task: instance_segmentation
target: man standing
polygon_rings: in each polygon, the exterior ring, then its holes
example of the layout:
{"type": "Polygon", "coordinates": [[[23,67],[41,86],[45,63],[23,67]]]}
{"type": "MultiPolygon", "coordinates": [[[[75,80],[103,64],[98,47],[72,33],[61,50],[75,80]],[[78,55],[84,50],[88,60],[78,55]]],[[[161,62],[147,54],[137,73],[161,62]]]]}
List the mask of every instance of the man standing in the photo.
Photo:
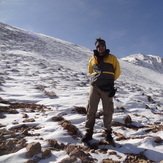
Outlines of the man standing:
{"type": "Polygon", "coordinates": [[[89,63],[88,70],[91,75],[91,85],[90,92],[87,109],[87,114],[85,127],[86,131],[86,133],[82,139],[83,142],[86,142],[92,139],[94,125],[95,123],[96,114],[98,107],[98,105],[101,98],[102,102],[104,116],[103,120],[105,133],[105,137],[106,141],[113,142],[114,142],[112,135],[111,136],[112,131],[111,126],[112,118],[114,110],[113,101],[113,97],[115,94],[116,90],[114,87],[114,82],[120,75],[120,68],[119,63],[117,59],[114,55],[110,54],[110,50],[106,48],[106,41],[100,38],[96,39],[95,46],[96,46],[96,50],[94,50],[94,56],[90,59],[89,63]]]}

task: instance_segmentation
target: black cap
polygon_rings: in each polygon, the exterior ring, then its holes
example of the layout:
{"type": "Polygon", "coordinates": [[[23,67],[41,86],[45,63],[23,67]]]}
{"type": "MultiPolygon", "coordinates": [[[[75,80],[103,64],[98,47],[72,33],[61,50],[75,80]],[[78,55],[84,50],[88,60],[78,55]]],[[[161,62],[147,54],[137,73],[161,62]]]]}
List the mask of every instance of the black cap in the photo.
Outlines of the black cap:
{"type": "Polygon", "coordinates": [[[95,44],[96,48],[100,45],[102,44],[103,45],[106,47],[106,43],[105,40],[104,40],[100,38],[96,39],[96,40],[95,44]]]}

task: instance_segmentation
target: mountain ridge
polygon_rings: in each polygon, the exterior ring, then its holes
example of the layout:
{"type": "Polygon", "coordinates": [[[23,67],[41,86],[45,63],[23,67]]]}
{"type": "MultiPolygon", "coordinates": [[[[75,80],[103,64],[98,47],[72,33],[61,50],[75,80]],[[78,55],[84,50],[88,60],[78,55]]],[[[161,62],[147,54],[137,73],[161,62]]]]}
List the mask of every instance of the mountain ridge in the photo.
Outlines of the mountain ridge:
{"type": "Polygon", "coordinates": [[[1,32],[0,35],[1,39],[1,43],[0,48],[2,53],[3,52],[9,49],[11,51],[16,51],[14,50],[36,53],[43,57],[45,57],[50,60],[54,60],[65,61],[67,58],[67,54],[69,54],[68,59],[72,59],[77,61],[79,62],[84,58],[89,58],[89,55],[92,55],[92,51],[84,47],[65,41],[48,36],[41,34],[39,34],[32,32],[20,29],[15,27],[9,26],[6,24],[0,23],[0,28],[1,32]],[[80,53],[80,55],[77,54],[80,53]]]}
{"type": "Polygon", "coordinates": [[[134,64],[137,65],[151,69],[157,71],[161,73],[163,73],[163,58],[159,57],[160,56],[150,55],[145,55],[141,53],[139,54],[134,54],[126,57],[120,58],[124,61],[126,61],[134,64]]]}

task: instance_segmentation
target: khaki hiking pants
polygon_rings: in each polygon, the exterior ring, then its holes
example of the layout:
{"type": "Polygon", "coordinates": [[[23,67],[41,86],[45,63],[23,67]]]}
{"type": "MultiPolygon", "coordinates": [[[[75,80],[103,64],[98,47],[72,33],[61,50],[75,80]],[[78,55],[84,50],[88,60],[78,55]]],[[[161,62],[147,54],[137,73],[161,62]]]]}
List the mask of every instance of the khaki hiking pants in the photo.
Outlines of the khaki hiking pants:
{"type": "Polygon", "coordinates": [[[113,113],[114,113],[113,98],[108,97],[109,92],[104,92],[100,90],[97,86],[91,86],[90,91],[90,93],[88,103],[87,109],[86,126],[85,124],[86,131],[91,132],[93,133],[94,123],[95,125],[96,114],[98,107],[98,105],[100,101],[100,98],[102,101],[103,111],[104,115],[103,120],[104,126],[104,130],[110,131],[111,129],[111,125],[113,113]]]}

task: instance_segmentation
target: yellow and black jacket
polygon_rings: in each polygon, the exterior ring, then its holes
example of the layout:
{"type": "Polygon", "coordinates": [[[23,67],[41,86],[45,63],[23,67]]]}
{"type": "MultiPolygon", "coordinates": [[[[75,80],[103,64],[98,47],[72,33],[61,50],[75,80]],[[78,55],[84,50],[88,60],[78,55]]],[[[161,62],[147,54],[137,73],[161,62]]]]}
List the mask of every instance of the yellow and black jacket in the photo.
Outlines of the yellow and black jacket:
{"type": "Polygon", "coordinates": [[[107,53],[103,58],[99,60],[99,57],[95,56],[92,57],[89,62],[88,71],[91,75],[91,84],[93,85],[95,84],[100,87],[106,85],[114,85],[114,81],[120,76],[120,67],[119,63],[117,59],[114,55],[107,53]]]}

